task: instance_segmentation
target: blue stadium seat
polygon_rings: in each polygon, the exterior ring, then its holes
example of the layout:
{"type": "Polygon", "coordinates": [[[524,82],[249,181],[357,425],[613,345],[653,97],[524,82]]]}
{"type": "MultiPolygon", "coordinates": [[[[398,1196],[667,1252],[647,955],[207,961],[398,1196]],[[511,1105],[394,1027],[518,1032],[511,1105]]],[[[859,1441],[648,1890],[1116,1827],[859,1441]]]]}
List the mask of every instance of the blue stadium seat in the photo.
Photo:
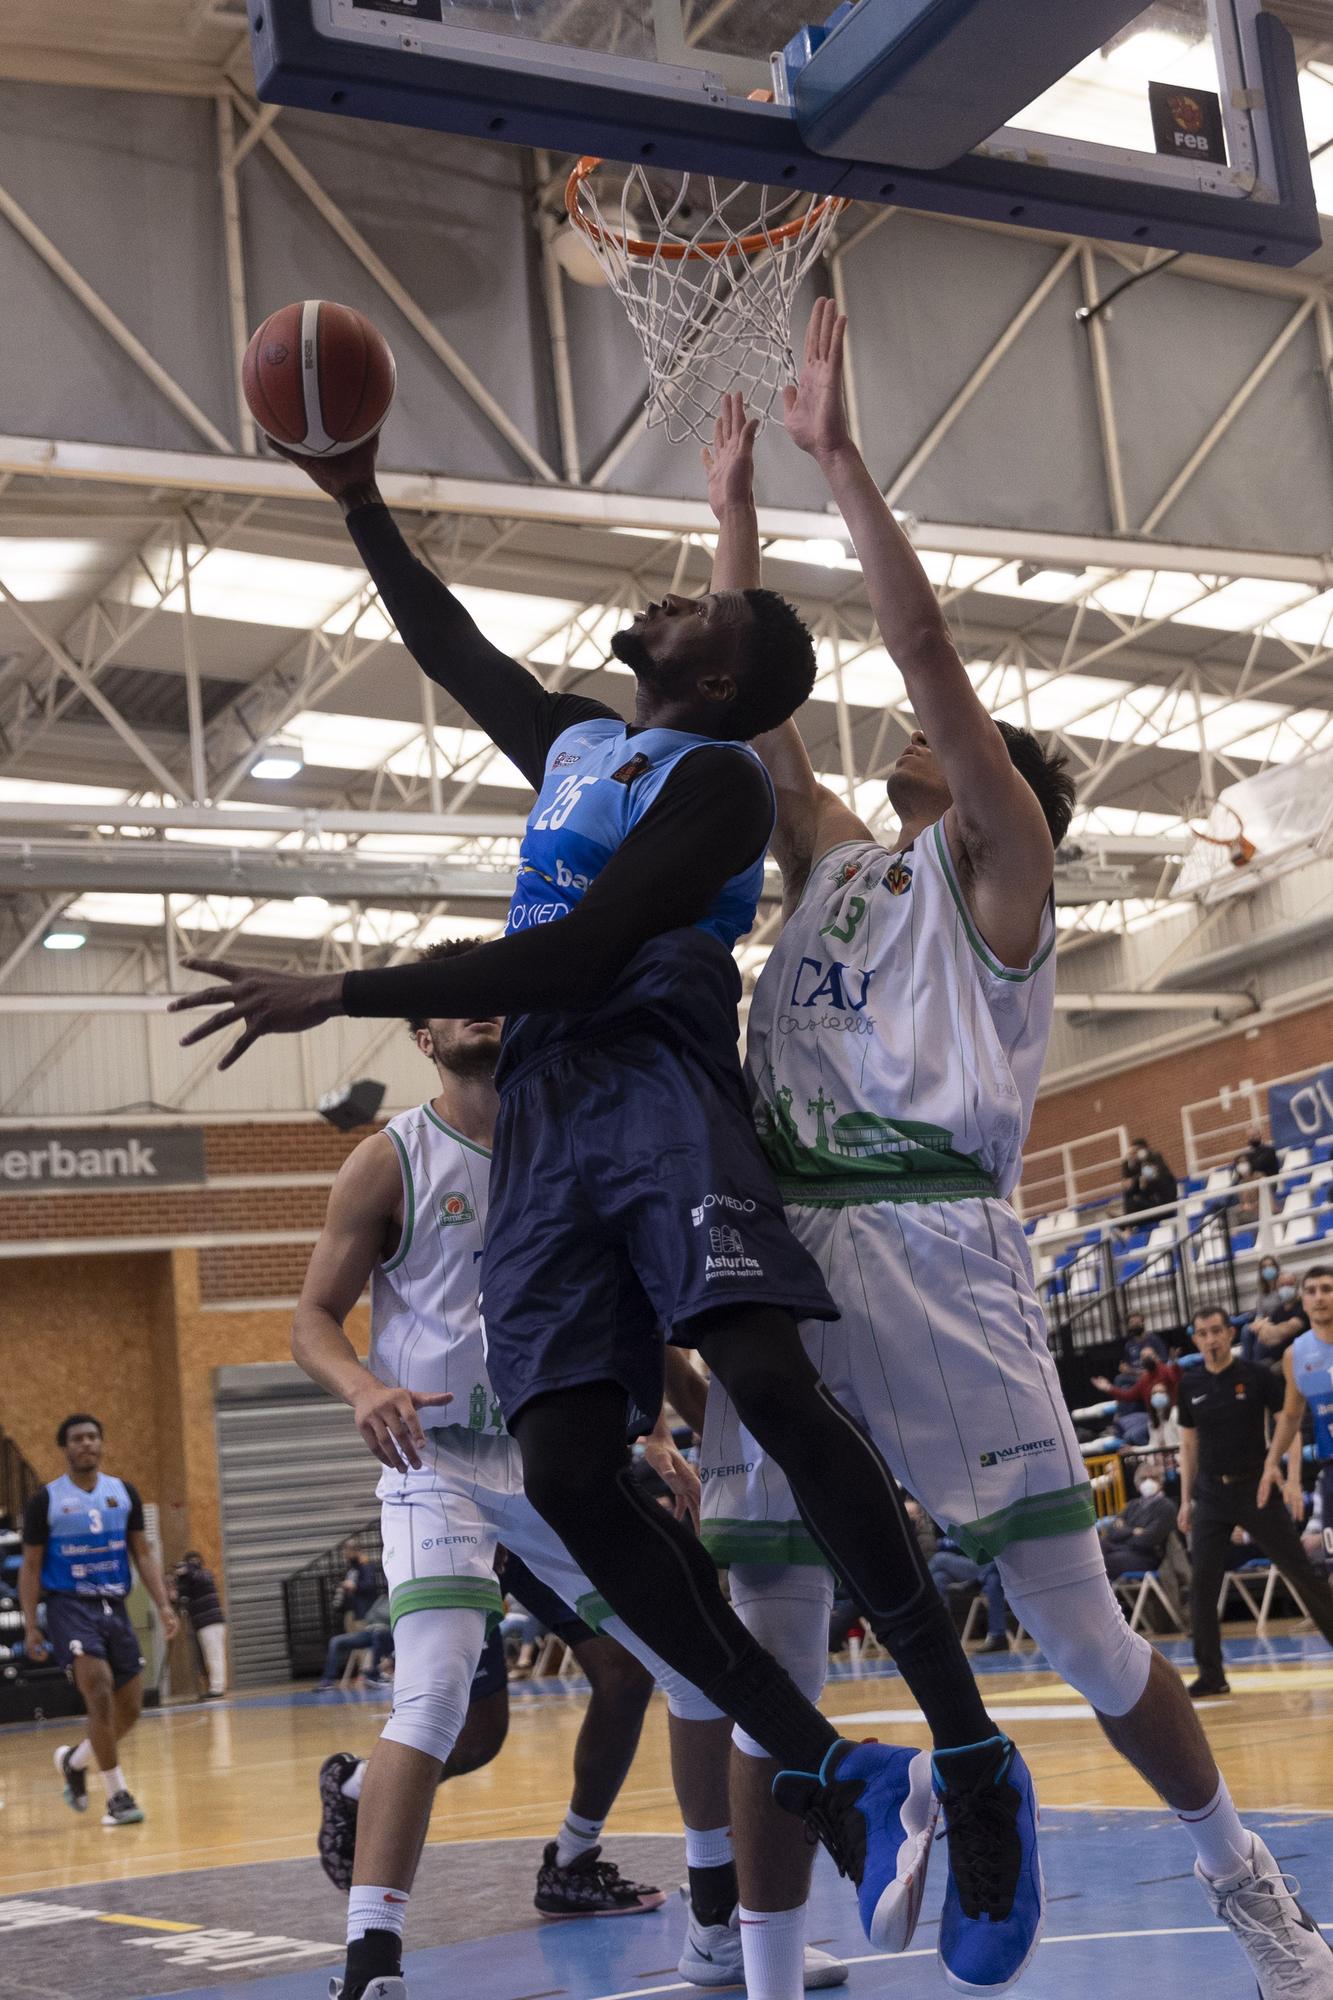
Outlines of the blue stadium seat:
{"type": "Polygon", "coordinates": [[[1236,1232],[1232,1238],[1233,1253],[1238,1256],[1245,1254],[1253,1248],[1257,1237],[1257,1229],[1252,1227],[1236,1232]]]}

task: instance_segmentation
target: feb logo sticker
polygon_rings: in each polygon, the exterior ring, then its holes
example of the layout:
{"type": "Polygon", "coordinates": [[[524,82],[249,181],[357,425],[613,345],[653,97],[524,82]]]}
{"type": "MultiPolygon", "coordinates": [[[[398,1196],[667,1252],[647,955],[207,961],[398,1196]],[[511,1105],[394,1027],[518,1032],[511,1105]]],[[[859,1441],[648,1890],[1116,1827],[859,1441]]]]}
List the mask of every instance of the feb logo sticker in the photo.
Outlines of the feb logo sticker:
{"type": "Polygon", "coordinates": [[[439,1220],[444,1225],[452,1225],[475,1221],[475,1210],[466,1194],[456,1191],[445,1194],[441,1199],[439,1205],[439,1220]]]}

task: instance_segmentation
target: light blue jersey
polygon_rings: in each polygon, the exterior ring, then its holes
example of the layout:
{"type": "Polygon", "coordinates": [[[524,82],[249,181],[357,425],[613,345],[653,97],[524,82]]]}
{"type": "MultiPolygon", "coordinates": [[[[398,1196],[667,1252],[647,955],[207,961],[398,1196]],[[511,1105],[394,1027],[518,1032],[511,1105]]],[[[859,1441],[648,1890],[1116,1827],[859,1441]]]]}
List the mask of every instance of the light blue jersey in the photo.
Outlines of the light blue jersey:
{"type": "Polygon", "coordinates": [[[1315,1331],[1309,1330],[1298,1336],[1291,1349],[1293,1378],[1297,1389],[1309,1405],[1315,1424],[1315,1451],[1320,1460],[1333,1463],[1333,1345],[1321,1339],[1315,1331]]]}
{"type": "MultiPolygon", "coordinates": [[[[747,755],[763,768],[750,746],[670,729],[629,730],[625,723],[607,716],[575,724],[558,736],[549,750],[542,787],[528,819],[506,930],[514,934],[567,916],[655,801],[680,761],[701,747],[725,747],[747,755]]],[[[698,926],[729,949],[752,928],[763,880],[763,855],[724,885],[698,926]]]]}
{"type": "Polygon", "coordinates": [[[92,1491],[84,1491],[67,1474],[47,1484],[48,1532],[41,1574],[42,1591],[102,1598],[122,1598],[128,1595],[132,1582],[128,1540],[129,1527],[142,1527],[142,1511],[132,1490],[121,1480],[101,1473],[92,1491]]]}

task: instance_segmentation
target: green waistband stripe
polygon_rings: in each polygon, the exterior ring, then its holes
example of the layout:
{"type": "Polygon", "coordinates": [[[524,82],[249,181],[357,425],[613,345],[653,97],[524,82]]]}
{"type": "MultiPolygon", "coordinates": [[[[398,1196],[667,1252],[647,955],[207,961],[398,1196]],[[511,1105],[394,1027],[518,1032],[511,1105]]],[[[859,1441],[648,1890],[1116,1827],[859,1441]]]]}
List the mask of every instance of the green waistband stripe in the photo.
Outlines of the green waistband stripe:
{"type": "Polygon", "coordinates": [[[943,1203],[972,1199],[999,1199],[999,1189],[993,1178],[978,1171],[934,1175],[849,1179],[796,1179],[778,1176],[784,1205],[796,1207],[838,1207],[943,1203]]]}
{"type": "Polygon", "coordinates": [[[734,1564],[755,1564],[785,1566],[827,1566],[820,1550],[801,1522],[767,1522],[717,1517],[703,1520],[701,1537],[704,1547],[719,1567],[729,1567],[734,1564]]]}
{"type": "Polygon", "coordinates": [[[978,1563],[990,1562],[1014,1542],[1077,1533],[1096,1524],[1096,1507],[1091,1485],[1085,1481],[1073,1486],[1024,1497],[990,1516],[950,1527],[949,1533],[966,1555],[978,1563]]]}
{"type": "Polygon", "coordinates": [[[610,1604],[597,1591],[590,1591],[578,1597],[573,1607],[578,1617],[591,1628],[594,1633],[600,1632],[605,1621],[615,1615],[610,1604]]]}
{"type": "Polygon", "coordinates": [[[390,1623],[395,1627],[401,1618],[415,1612],[433,1609],[461,1609],[480,1610],[486,1614],[488,1635],[503,1615],[504,1600],[497,1582],[471,1577],[441,1577],[410,1579],[393,1589],[390,1600],[390,1623]]]}

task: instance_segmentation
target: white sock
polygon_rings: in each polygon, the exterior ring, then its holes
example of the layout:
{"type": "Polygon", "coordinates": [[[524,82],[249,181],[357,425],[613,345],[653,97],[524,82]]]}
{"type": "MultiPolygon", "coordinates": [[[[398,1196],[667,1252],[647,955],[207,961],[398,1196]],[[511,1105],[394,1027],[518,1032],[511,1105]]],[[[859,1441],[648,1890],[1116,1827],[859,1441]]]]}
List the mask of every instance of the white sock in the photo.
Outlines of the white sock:
{"type": "Polygon", "coordinates": [[[570,1809],[566,1815],[557,1837],[556,1863],[564,1868],[598,1844],[605,1821],[581,1818],[570,1809]]]}
{"type": "Polygon", "coordinates": [[[1178,1812],[1177,1817],[1193,1839],[1203,1871],[1215,1881],[1233,1875],[1250,1863],[1253,1851],[1251,1837],[1240,1821],[1225,1781],[1221,1780],[1213,1800],[1198,1812],[1178,1812]]]}
{"type": "Polygon", "coordinates": [[[71,1769],[87,1769],[93,1761],[93,1749],[90,1739],[85,1738],[72,1749],[68,1761],[71,1769]]]}
{"type": "Polygon", "coordinates": [[[342,1796],[352,1800],[360,1800],[365,1774],[368,1767],[368,1760],[357,1761],[353,1772],[340,1788],[342,1796]]]}
{"type": "Polygon", "coordinates": [[[741,1905],[739,1913],[747,2000],[804,2000],[804,1947],[806,1916],[805,1905],[783,1912],[755,1912],[741,1905]]]}
{"type": "Polygon", "coordinates": [[[347,1930],[347,1940],[349,1944],[360,1939],[371,1929],[393,1932],[399,1938],[403,1935],[409,1892],[395,1888],[366,1885],[353,1885],[349,1895],[347,1930]]]}
{"type": "Polygon", "coordinates": [[[703,1869],[726,1866],[734,1860],[734,1852],[730,1826],[709,1830],[698,1830],[685,1826],[686,1867],[703,1869]]]}
{"type": "Polygon", "coordinates": [[[110,1770],[102,1770],[101,1775],[108,1799],[128,1789],[122,1769],[118,1765],[110,1770]]]}

